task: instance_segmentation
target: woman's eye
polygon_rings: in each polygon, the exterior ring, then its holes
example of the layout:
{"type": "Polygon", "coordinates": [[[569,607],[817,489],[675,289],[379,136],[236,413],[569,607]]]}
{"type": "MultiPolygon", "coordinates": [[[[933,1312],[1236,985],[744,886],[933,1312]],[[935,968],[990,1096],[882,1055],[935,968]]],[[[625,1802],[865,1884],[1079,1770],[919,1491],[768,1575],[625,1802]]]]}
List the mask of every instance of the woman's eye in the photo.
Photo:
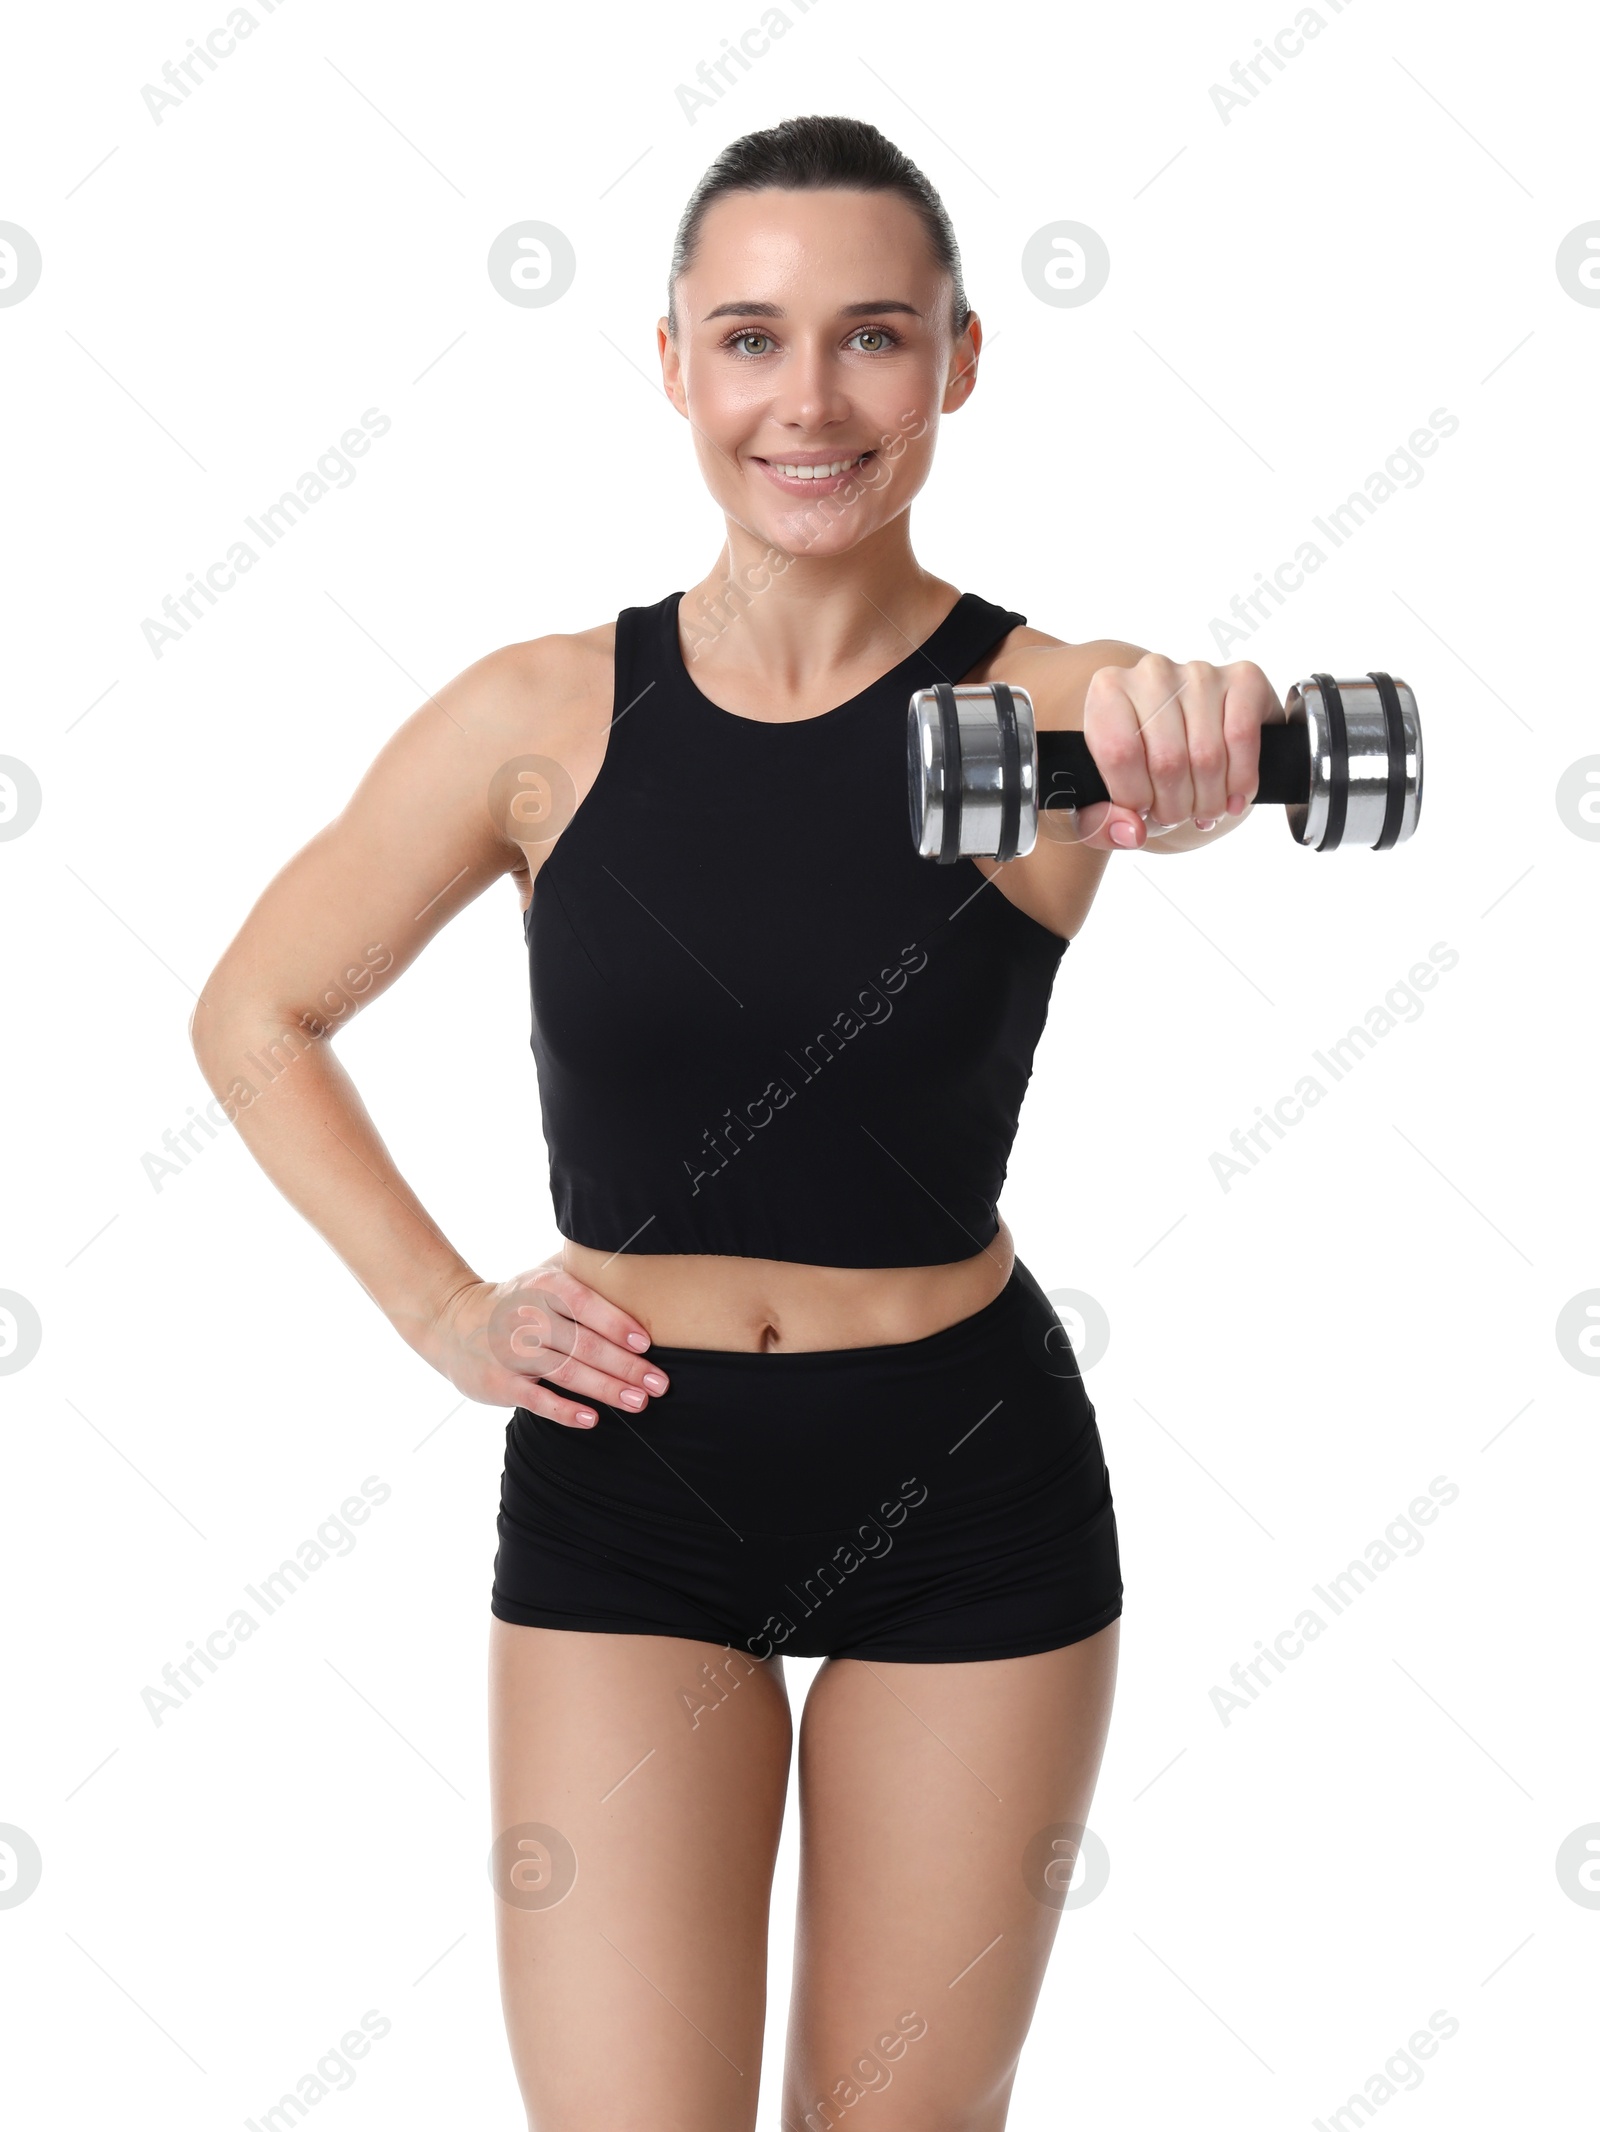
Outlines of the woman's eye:
{"type": "Polygon", "coordinates": [[[862,328],[854,338],[874,341],[879,345],[866,348],[863,352],[874,353],[879,352],[891,344],[890,337],[884,329],[874,328],[862,328]]]}
{"type": "Polygon", "coordinates": [[[761,331],[753,330],[734,335],[732,345],[745,354],[762,352],[749,350],[743,344],[749,341],[770,341],[770,337],[761,331]]]}

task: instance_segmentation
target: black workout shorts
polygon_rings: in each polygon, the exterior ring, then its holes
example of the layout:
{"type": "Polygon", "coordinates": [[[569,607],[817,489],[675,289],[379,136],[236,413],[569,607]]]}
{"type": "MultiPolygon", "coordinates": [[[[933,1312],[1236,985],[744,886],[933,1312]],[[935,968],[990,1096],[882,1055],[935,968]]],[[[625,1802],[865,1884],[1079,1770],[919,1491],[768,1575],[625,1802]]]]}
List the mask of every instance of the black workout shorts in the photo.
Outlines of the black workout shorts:
{"type": "Polygon", "coordinates": [[[657,1346],[649,1352],[671,1383],[639,1416],[594,1401],[599,1421],[586,1431],[517,1409],[508,1425],[491,1612],[516,1625],[703,1639],[750,1654],[941,1662],[1023,1656],[1086,1638],[1121,1614],[1122,1588],[1112,1494],[1095,1415],[1064,1327],[1030,1272],[1018,1261],[1004,1291],[977,1313],[920,1340],[846,1349],[771,1353],[657,1346]]]}

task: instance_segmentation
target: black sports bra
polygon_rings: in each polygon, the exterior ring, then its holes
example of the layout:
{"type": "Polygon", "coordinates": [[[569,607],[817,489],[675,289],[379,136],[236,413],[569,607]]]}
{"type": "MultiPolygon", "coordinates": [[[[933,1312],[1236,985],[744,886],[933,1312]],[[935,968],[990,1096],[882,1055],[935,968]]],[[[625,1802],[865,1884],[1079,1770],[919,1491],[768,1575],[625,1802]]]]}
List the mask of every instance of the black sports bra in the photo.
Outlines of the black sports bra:
{"type": "Polygon", "coordinates": [[[1021,911],[967,859],[942,867],[915,854],[904,785],[907,707],[913,689],[965,676],[1024,617],[965,592],[923,645],[846,704],[798,722],[767,724],[713,705],[685,670],[675,594],[617,616],[612,724],[598,777],[540,867],[524,922],[530,957],[532,1034],[556,1222],[564,1238],[608,1252],[722,1254],[862,1268],[938,1264],[971,1257],[996,1236],[1000,1189],[1065,940],[1021,911]]]}

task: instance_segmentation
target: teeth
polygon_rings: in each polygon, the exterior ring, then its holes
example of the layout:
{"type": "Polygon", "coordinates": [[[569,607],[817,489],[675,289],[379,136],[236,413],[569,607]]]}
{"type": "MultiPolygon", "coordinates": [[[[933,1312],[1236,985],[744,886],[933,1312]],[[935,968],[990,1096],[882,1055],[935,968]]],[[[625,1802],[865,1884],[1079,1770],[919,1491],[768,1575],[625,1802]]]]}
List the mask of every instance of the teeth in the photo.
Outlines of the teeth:
{"type": "Polygon", "coordinates": [[[819,465],[797,465],[781,462],[770,462],[776,471],[790,478],[803,479],[820,479],[837,477],[860,464],[867,454],[863,452],[850,458],[819,465]]]}

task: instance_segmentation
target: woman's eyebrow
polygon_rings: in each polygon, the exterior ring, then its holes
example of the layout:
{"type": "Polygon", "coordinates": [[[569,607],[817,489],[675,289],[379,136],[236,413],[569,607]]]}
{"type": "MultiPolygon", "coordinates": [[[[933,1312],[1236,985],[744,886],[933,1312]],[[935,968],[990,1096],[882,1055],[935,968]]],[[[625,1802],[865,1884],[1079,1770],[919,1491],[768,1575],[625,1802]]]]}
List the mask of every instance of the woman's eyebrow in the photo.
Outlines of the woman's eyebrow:
{"type": "MultiPolygon", "coordinates": [[[[719,305],[703,316],[703,324],[724,316],[757,316],[778,319],[787,315],[781,306],[768,302],[750,301],[735,301],[719,305]]],[[[900,313],[920,318],[921,312],[913,305],[898,298],[849,303],[840,307],[839,315],[845,317],[889,313],[900,313]]]]}

